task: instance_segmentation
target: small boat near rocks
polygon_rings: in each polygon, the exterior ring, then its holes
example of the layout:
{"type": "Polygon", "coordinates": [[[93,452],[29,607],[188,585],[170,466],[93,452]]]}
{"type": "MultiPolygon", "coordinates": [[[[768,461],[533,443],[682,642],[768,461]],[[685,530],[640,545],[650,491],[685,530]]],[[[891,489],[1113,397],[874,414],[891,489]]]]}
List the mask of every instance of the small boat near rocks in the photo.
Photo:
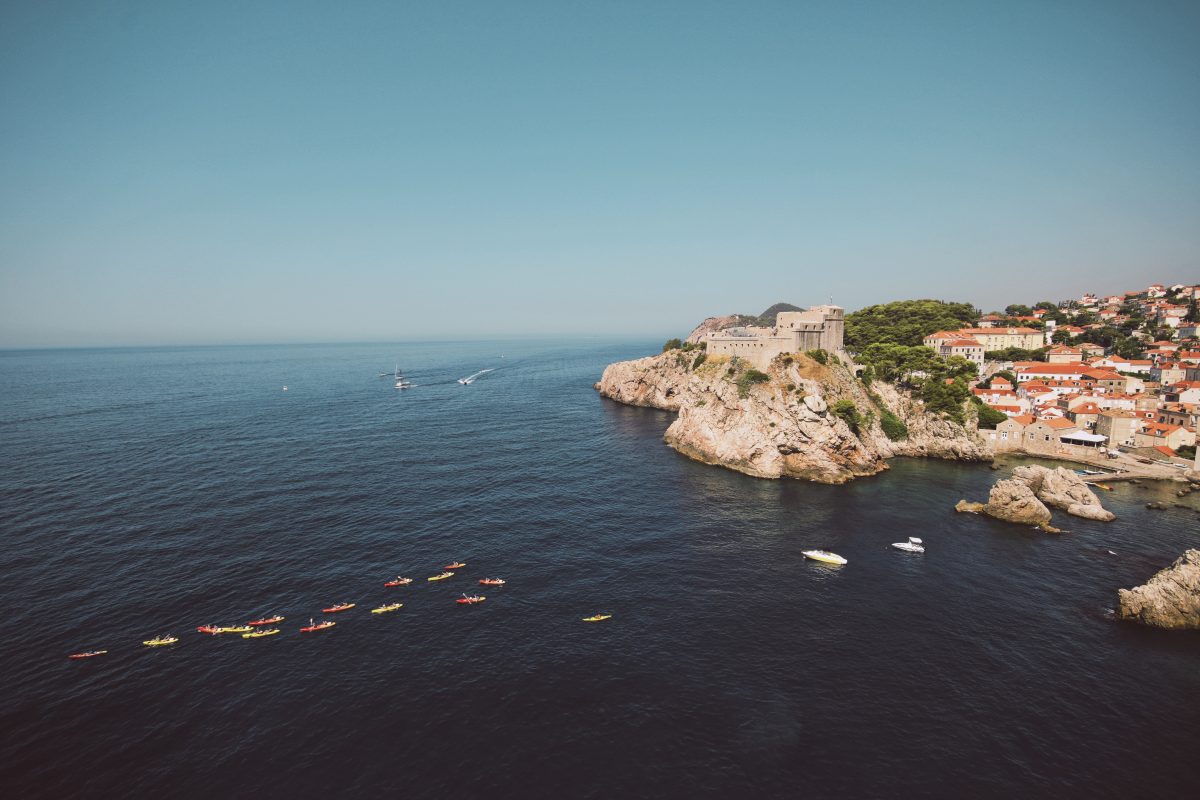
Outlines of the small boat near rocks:
{"type": "Polygon", "coordinates": [[[916,537],[908,537],[907,542],[894,543],[890,544],[893,548],[907,552],[916,553],[924,553],[925,551],[922,540],[916,537]]]}

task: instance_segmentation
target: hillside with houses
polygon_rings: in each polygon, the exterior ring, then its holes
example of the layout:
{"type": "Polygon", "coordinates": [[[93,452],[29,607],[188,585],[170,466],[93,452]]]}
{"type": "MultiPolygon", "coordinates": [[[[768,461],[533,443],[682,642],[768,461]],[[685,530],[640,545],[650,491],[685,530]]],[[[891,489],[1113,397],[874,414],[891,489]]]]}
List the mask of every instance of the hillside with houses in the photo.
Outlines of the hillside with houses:
{"type": "Polygon", "coordinates": [[[1020,451],[1043,456],[1090,460],[1132,459],[1196,467],[1196,434],[1200,411],[1200,285],[1154,285],[1109,297],[1085,293],[1080,299],[1056,303],[1041,302],[1032,307],[1013,305],[1001,312],[982,315],[973,326],[930,332],[922,342],[944,360],[966,360],[976,365],[978,378],[970,390],[978,405],[991,409],[979,417],[993,421],[981,431],[997,452],[1020,451]]]}

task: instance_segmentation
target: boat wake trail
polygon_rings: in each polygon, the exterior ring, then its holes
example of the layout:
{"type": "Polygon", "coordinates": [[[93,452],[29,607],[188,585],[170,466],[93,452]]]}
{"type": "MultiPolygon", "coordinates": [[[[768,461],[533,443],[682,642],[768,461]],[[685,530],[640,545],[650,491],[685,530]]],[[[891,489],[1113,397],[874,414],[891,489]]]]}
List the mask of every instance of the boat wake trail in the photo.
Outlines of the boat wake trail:
{"type": "Polygon", "coordinates": [[[494,368],[489,368],[477,372],[462,379],[458,379],[458,383],[465,385],[472,384],[476,379],[485,374],[494,371],[494,368]]]}

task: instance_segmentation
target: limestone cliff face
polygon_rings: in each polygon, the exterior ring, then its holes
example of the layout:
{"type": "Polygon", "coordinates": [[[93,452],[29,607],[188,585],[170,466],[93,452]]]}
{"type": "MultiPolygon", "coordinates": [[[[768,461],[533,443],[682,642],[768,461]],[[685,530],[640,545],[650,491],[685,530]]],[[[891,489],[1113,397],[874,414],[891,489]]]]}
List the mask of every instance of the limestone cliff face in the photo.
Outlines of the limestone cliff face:
{"type": "Polygon", "coordinates": [[[669,351],[657,356],[609,365],[596,387],[603,396],[625,403],[679,412],[663,437],[668,444],[691,458],[765,478],[793,477],[827,483],[840,483],[887,469],[886,459],[896,455],[914,455],[971,460],[990,460],[986,445],[974,432],[924,412],[920,404],[888,386],[875,386],[878,400],[910,427],[908,440],[891,442],[878,426],[880,408],[845,366],[823,366],[804,355],[793,356],[790,363],[774,362],[765,382],[751,383],[744,368],[723,357],[706,358],[697,366],[699,351],[669,351]],[[829,408],[839,400],[851,400],[863,418],[857,434],[829,408]]]}
{"type": "Polygon", "coordinates": [[[1145,584],[1130,590],[1122,589],[1118,590],[1118,616],[1151,626],[1172,629],[1200,629],[1200,550],[1190,549],[1170,566],[1158,572],[1145,584]]]}

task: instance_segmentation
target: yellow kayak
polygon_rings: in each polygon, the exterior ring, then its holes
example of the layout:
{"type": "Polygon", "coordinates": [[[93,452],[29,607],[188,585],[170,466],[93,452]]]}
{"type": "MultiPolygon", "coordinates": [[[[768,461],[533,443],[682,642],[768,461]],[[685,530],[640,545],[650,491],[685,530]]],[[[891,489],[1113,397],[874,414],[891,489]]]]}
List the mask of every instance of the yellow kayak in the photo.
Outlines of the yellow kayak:
{"type": "Polygon", "coordinates": [[[446,579],[450,577],[454,576],[455,572],[445,572],[438,575],[429,577],[427,580],[430,581],[438,581],[446,579]]]}
{"type": "Polygon", "coordinates": [[[259,638],[278,634],[282,631],[279,629],[261,629],[242,634],[242,638],[259,638]]]}
{"type": "Polygon", "coordinates": [[[372,609],[371,613],[378,614],[397,610],[404,605],[401,603],[394,603],[385,605],[372,609]]]}
{"type": "Polygon", "coordinates": [[[597,622],[609,619],[613,616],[610,614],[598,614],[590,617],[582,618],[582,621],[589,622],[597,622]]]}
{"type": "Polygon", "coordinates": [[[152,647],[168,645],[176,643],[179,638],[172,636],[162,636],[149,640],[142,641],[144,645],[152,647]]]}
{"type": "Polygon", "coordinates": [[[214,629],[216,633],[220,634],[229,633],[246,633],[255,630],[250,626],[245,625],[241,626],[236,626],[218,627],[214,629]]]}

